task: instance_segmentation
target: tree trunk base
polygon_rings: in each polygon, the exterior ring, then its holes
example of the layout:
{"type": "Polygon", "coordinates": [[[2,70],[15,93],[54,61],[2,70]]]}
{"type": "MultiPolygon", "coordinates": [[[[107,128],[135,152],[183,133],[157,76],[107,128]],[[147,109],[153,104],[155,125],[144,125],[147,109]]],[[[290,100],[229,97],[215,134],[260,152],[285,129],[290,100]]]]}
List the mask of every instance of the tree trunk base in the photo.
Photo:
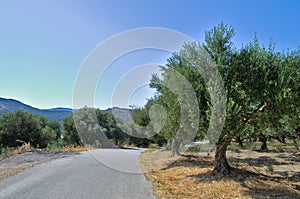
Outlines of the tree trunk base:
{"type": "Polygon", "coordinates": [[[215,155],[215,162],[213,172],[213,174],[219,174],[226,175],[230,174],[231,170],[231,168],[229,164],[228,163],[226,155],[227,146],[229,145],[229,140],[222,142],[218,144],[217,143],[217,147],[215,155]]]}
{"type": "Polygon", "coordinates": [[[260,150],[262,151],[266,151],[264,152],[268,151],[267,142],[266,141],[262,141],[262,144],[260,150]]]}
{"type": "Polygon", "coordinates": [[[213,174],[218,174],[227,175],[231,173],[231,168],[226,159],[215,163],[214,169],[213,170],[213,174]]]}
{"type": "Polygon", "coordinates": [[[172,156],[174,156],[175,157],[180,155],[179,148],[180,146],[180,142],[178,140],[174,139],[172,141],[172,148],[171,146],[172,150],[172,156]]]}
{"type": "Polygon", "coordinates": [[[267,144],[267,142],[268,138],[262,134],[261,133],[259,140],[260,138],[260,140],[262,144],[260,148],[261,151],[268,151],[267,144]]]}

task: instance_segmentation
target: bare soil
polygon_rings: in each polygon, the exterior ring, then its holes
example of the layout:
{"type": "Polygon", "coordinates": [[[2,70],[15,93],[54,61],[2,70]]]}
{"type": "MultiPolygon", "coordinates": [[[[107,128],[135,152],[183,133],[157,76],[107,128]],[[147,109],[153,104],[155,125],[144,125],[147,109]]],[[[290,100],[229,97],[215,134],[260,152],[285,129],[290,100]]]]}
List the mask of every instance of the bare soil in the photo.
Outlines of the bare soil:
{"type": "Polygon", "coordinates": [[[213,158],[214,154],[200,153],[193,153],[177,157],[171,157],[171,153],[167,151],[160,151],[156,150],[143,153],[140,157],[139,163],[145,174],[152,182],[156,193],[159,198],[300,198],[300,153],[291,151],[276,153],[271,153],[248,150],[233,150],[226,152],[229,162],[233,168],[230,176],[224,176],[212,175],[213,163],[213,158]]]}
{"type": "Polygon", "coordinates": [[[77,154],[78,153],[59,151],[60,152],[54,151],[29,151],[22,153],[13,155],[8,158],[4,159],[0,161],[0,179],[21,171],[27,168],[33,167],[34,166],[54,159],[67,157],[73,155],[77,154]]]}

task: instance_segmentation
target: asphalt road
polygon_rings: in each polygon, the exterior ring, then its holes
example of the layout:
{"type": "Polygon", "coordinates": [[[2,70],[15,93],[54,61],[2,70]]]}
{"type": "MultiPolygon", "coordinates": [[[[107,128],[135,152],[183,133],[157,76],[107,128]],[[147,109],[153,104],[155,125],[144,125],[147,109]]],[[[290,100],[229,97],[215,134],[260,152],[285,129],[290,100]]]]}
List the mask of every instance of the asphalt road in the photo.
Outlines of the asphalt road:
{"type": "Polygon", "coordinates": [[[86,198],[91,199],[95,198],[112,199],[116,198],[121,199],[148,199],[155,198],[153,194],[151,183],[142,174],[137,162],[138,156],[143,149],[134,150],[112,149],[100,149],[87,152],[83,152],[78,155],[71,156],[50,161],[25,170],[24,171],[8,177],[0,181],[0,198],[11,198],[16,199],[27,198],[49,198],[53,199],[58,198],[67,199],[86,198]]]}

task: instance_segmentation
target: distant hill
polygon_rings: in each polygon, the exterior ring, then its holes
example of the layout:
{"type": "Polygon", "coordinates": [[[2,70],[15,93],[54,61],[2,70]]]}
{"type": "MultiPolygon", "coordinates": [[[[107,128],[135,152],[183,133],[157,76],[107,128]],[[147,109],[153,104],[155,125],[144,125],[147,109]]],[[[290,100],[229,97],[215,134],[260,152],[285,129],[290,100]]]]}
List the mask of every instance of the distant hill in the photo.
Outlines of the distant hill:
{"type": "Polygon", "coordinates": [[[125,108],[113,107],[114,108],[109,108],[105,110],[102,111],[106,112],[110,112],[119,117],[126,123],[130,121],[131,119],[132,113],[133,113],[132,109],[125,108]]]}
{"type": "Polygon", "coordinates": [[[22,102],[13,99],[9,99],[1,98],[0,96],[0,114],[1,116],[3,112],[11,112],[17,110],[22,110],[27,111],[31,113],[39,116],[43,116],[47,118],[49,120],[56,120],[60,122],[61,122],[64,117],[66,117],[70,116],[73,110],[69,108],[63,108],[43,109],[39,109],[22,103],[22,102]]]}
{"type": "Polygon", "coordinates": [[[52,111],[68,111],[73,112],[73,109],[69,108],[58,107],[58,108],[47,109],[47,110],[52,111]]]}
{"type": "MultiPolygon", "coordinates": [[[[1,98],[0,96],[0,116],[1,116],[3,112],[11,112],[17,110],[22,110],[27,111],[35,115],[42,116],[46,117],[49,120],[56,120],[62,123],[62,119],[71,115],[73,111],[73,109],[69,108],[65,108],[61,107],[49,109],[39,109],[25,104],[19,101],[13,99],[9,99],[1,98]]],[[[106,112],[110,112],[120,117],[123,121],[127,122],[131,120],[132,110],[130,109],[125,108],[114,107],[102,111],[106,112]]]]}

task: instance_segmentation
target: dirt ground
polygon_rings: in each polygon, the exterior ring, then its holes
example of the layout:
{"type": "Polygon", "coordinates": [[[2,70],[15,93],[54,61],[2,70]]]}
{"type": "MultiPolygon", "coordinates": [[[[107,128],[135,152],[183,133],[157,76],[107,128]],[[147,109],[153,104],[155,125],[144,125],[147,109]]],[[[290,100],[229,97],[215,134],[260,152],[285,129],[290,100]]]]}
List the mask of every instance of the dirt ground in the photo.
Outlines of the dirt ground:
{"type": "Polygon", "coordinates": [[[231,174],[225,177],[223,176],[212,175],[213,163],[213,153],[209,154],[205,153],[194,153],[187,156],[171,157],[171,152],[165,151],[153,150],[142,154],[139,161],[142,168],[146,175],[152,182],[158,198],[300,198],[300,152],[290,152],[271,153],[248,150],[231,150],[227,152],[228,161],[233,168],[231,174]]]}
{"type": "Polygon", "coordinates": [[[73,155],[77,154],[73,152],[67,152],[59,151],[61,152],[47,151],[29,151],[22,153],[13,155],[0,161],[0,179],[21,171],[27,168],[35,166],[35,165],[43,163],[54,159],[67,157],[73,155]]]}

